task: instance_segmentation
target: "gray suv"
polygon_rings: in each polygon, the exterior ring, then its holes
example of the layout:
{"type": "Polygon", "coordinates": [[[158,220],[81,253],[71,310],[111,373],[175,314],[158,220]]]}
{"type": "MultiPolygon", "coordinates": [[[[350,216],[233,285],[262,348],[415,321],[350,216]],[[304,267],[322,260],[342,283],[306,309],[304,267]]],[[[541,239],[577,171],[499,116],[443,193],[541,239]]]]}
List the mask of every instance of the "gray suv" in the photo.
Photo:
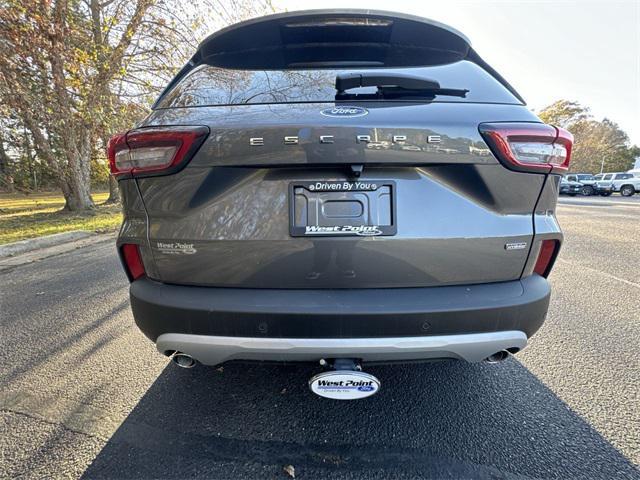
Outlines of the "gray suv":
{"type": "Polygon", "coordinates": [[[125,217],[116,244],[129,280],[134,321],[159,350],[182,366],[215,365],[230,361],[303,361],[356,370],[366,363],[444,359],[497,361],[522,349],[544,321],[550,299],[548,276],[563,240],[555,213],[561,175],[568,170],[573,138],[568,131],[540,122],[513,87],[479,56],[464,35],[447,26],[418,17],[366,10],[318,10],[273,15],[233,25],[209,36],[156,101],[150,114],[137,128],[111,138],[108,151],[112,173],[119,181],[125,217]]]}

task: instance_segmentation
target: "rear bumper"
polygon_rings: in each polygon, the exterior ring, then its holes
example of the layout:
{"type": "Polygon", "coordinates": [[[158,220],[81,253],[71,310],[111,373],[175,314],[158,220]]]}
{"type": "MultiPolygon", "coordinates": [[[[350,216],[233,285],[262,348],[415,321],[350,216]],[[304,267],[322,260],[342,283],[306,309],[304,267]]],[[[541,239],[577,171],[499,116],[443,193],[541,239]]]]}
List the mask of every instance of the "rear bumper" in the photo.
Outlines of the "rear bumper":
{"type": "Polygon", "coordinates": [[[543,323],[549,303],[550,289],[547,280],[536,274],[521,280],[489,284],[424,288],[325,290],[294,290],[217,288],[169,285],[143,279],[133,282],[130,290],[133,313],[139,328],[163,350],[179,350],[189,354],[189,348],[198,353],[193,356],[204,363],[219,363],[219,359],[254,359],[301,360],[360,353],[372,359],[382,357],[387,361],[442,357],[476,359],[475,349],[484,354],[484,345],[490,346],[487,351],[506,342],[504,348],[522,348],[543,323]],[[469,354],[468,345],[475,345],[469,354]]]}
{"type": "Polygon", "coordinates": [[[224,337],[167,333],[160,336],[157,341],[157,349],[162,353],[177,351],[185,353],[206,365],[215,365],[232,360],[286,361],[317,361],[323,358],[356,358],[366,362],[385,362],[408,361],[449,358],[464,360],[470,362],[478,362],[499,351],[505,350],[518,351],[527,345],[527,336],[521,331],[500,332],[438,336],[387,338],[311,339],[224,337]]]}

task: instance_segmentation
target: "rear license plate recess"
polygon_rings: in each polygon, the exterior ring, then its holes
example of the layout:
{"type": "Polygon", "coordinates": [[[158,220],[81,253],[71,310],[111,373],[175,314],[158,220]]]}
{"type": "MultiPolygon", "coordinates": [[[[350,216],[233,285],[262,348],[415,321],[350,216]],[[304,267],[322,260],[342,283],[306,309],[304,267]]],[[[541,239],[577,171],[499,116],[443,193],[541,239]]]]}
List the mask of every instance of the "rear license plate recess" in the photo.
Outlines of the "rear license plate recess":
{"type": "Polygon", "coordinates": [[[292,182],[289,187],[290,223],[290,234],[295,237],[340,236],[387,236],[397,234],[395,206],[396,185],[394,181],[382,180],[342,181],[323,181],[302,181],[292,182]]]}

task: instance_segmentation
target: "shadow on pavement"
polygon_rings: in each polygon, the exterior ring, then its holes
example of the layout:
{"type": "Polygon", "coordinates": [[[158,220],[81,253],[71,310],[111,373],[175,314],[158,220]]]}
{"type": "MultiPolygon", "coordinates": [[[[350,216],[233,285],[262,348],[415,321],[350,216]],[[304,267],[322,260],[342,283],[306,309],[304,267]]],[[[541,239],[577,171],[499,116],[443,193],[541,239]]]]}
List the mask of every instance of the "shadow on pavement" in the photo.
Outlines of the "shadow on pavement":
{"type": "Polygon", "coordinates": [[[383,388],[377,396],[351,403],[316,398],[307,388],[307,380],[320,369],[314,366],[226,365],[222,372],[202,365],[188,371],[169,364],[85,472],[83,478],[201,477],[206,478],[273,477],[287,478],[283,466],[294,465],[297,478],[339,477],[358,478],[420,477],[455,478],[639,478],[637,469],[619,452],[513,358],[496,366],[451,362],[366,368],[381,379],[383,388]]]}

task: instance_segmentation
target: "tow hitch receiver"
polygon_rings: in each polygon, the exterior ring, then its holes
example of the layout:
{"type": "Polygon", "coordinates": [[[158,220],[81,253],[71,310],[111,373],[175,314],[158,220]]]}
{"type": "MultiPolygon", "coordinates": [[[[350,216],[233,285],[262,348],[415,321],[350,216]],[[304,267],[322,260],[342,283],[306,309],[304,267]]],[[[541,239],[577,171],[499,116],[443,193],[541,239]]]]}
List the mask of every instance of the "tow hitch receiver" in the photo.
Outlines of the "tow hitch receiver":
{"type": "Polygon", "coordinates": [[[332,399],[343,400],[354,400],[368,397],[377,393],[381,385],[380,381],[373,375],[362,372],[359,364],[354,359],[336,359],[331,363],[323,359],[319,363],[324,366],[329,366],[332,370],[315,375],[309,382],[310,389],[319,396],[332,399]]]}

